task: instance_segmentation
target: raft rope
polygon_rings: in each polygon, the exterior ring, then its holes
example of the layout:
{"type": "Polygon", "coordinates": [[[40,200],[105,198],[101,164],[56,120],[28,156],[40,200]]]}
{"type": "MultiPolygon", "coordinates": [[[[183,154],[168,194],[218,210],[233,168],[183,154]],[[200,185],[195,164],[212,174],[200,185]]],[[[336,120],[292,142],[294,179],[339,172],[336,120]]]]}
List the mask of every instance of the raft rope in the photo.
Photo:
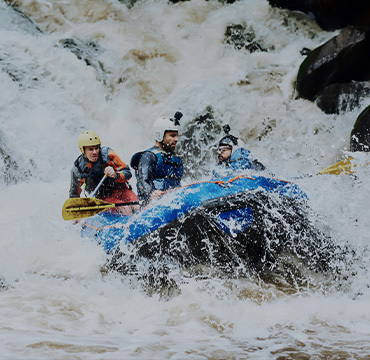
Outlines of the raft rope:
{"type": "MultiPolygon", "coordinates": [[[[196,185],[206,183],[212,183],[224,187],[229,186],[233,182],[242,178],[250,179],[252,180],[256,180],[256,178],[245,174],[241,174],[243,175],[238,175],[226,181],[221,180],[217,181],[203,181],[195,182],[190,184],[175,188],[167,190],[164,194],[180,189],[184,189],[196,185]]],[[[131,220],[125,224],[118,225],[116,224],[110,225],[106,225],[102,227],[97,227],[86,223],[82,224],[82,228],[87,227],[94,230],[99,231],[112,228],[128,228],[136,219],[142,211],[149,207],[149,204],[136,214],[134,214],[131,220]]],[[[290,181],[281,180],[279,179],[275,179],[283,182],[290,183],[290,181]]]]}

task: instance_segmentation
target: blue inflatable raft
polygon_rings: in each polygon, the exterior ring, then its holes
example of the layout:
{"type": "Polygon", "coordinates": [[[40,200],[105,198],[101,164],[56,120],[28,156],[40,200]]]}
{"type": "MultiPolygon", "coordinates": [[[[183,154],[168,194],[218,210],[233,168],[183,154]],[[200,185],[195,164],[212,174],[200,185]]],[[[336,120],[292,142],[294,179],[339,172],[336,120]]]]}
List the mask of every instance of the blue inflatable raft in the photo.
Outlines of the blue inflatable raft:
{"type": "Polygon", "coordinates": [[[294,183],[255,174],[244,174],[217,180],[203,181],[169,191],[160,200],[155,201],[131,216],[123,216],[116,212],[106,211],[88,219],[82,227],[82,236],[95,239],[111,256],[109,267],[125,272],[144,259],[148,263],[175,262],[182,266],[205,265],[219,268],[227,272],[233,272],[237,269],[248,267],[259,268],[273,265],[281,252],[289,250],[299,257],[308,257],[309,262],[315,261],[311,250],[316,246],[312,227],[306,216],[306,201],[308,196],[294,183]]]}

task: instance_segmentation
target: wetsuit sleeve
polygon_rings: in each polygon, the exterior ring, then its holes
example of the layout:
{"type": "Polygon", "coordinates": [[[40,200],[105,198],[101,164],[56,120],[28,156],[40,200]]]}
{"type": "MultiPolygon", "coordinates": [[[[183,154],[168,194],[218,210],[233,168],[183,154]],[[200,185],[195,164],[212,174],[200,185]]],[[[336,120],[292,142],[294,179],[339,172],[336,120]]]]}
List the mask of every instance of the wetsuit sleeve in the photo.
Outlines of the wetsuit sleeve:
{"type": "Polygon", "coordinates": [[[76,166],[73,166],[71,173],[71,181],[70,185],[69,196],[70,198],[79,197],[82,189],[81,190],[82,183],[83,185],[82,175],[76,166]]]}
{"type": "Polygon", "coordinates": [[[111,148],[108,155],[109,160],[107,164],[107,166],[112,166],[116,172],[120,176],[115,179],[116,182],[121,183],[128,181],[132,176],[131,170],[130,169],[128,165],[127,166],[111,148]]]}
{"type": "Polygon", "coordinates": [[[154,181],[155,172],[157,161],[157,156],[151,152],[147,151],[142,155],[138,165],[137,176],[137,180],[143,196],[149,198],[151,193],[155,190],[154,181]]]}

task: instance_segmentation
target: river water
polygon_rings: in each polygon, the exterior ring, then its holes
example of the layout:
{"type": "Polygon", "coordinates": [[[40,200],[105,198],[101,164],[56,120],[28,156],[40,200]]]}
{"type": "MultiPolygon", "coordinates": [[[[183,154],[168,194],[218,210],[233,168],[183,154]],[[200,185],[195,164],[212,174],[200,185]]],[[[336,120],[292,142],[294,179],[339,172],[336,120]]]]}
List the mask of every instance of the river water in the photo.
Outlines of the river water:
{"type": "MultiPolygon", "coordinates": [[[[356,118],[363,108],[370,104],[370,98],[365,98],[355,110],[337,115],[325,115],[311,102],[295,99],[294,82],[299,67],[304,58],[299,52],[304,48],[314,49],[337,33],[324,32],[305,16],[271,8],[265,0],[244,0],[231,4],[199,0],[169,4],[165,1],[139,1],[134,5],[113,0],[18,0],[18,12],[0,0],[0,175],[1,212],[0,291],[0,359],[370,359],[370,283],[367,268],[369,262],[370,216],[369,171],[363,168],[354,176],[316,176],[317,172],[349,155],[349,135],[356,118]],[[78,227],[62,220],[61,208],[68,195],[71,166],[78,155],[77,136],[84,129],[92,129],[127,162],[135,152],[152,146],[151,125],[158,116],[174,114],[178,110],[183,111],[182,127],[189,130],[194,119],[211,113],[216,126],[228,123],[258,159],[280,178],[295,180],[307,194],[315,219],[338,246],[347,246],[352,255],[350,263],[337,264],[344,269],[338,278],[313,273],[304,285],[288,281],[283,275],[271,282],[254,277],[239,279],[192,277],[182,279],[178,293],[167,296],[157,292],[147,293],[135,280],[113,272],[103,272],[106,255],[93,241],[81,238],[78,227]],[[265,51],[248,52],[224,41],[226,27],[239,23],[255,34],[255,39],[265,51]]],[[[222,134],[203,131],[200,125],[191,135],[201,155],[201,161],[212,162],[205,154],[222,134]]],[[[204,169],[194,155],[183,151],[187,164],[202,173],[204,169]]],[[[188,168],[186,181],[193,181],[192,173],[188,168]]]]}

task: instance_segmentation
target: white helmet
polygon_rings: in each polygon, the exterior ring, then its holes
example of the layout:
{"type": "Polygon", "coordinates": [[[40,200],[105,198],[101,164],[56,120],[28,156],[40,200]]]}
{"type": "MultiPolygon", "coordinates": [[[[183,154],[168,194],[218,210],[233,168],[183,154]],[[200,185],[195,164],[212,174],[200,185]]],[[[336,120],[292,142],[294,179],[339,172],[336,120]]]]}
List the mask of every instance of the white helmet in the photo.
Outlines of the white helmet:
{"type": "Polygon", "coordinates": [[[153,127],[153,134],[156,141],[161,142],[163,139],[166,131],[174,131],[178,132],[180,128],[180,120],[182,116],[183,116],[181,112],[176,112],[174,118],[164,117],[159,118],[154,122],[153,127]]]}

